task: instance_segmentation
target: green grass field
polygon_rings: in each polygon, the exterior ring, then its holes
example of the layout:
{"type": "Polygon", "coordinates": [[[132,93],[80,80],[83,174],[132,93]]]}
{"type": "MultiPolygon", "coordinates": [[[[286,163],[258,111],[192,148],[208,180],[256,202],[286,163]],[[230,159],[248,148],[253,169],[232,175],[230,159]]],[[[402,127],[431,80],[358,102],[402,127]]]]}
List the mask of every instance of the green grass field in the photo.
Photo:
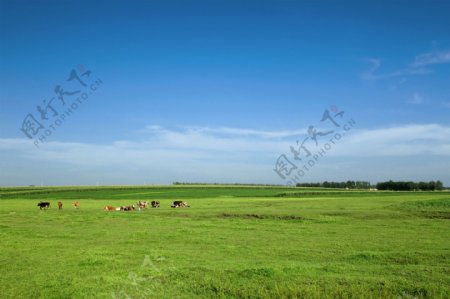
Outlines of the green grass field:
{"type": "Polygon", "coordinates": [[[126,187],[0,188],[0,298],[450,298],[450,192],[388,192],[338,191],[307,188],[221,186],[165,186],[145,187],[126,187]],[[132,204],[139,200],[156,200],[161,201],[161,208],[132,212],[106,212],[101,209],[107,205],[115,206],[132,204]],[[188,201],[192,208],[170,209],[171,202],[178,199],[188,201]],[[41,200],[50,200],[51,209],[41,211],[36,205],[41,200]],[[77,210],[69,205],[74,200],[80,201],[81,207],[77,210]],[[63,201],[64,210],[57,210],[57,200],[63,201]]]}

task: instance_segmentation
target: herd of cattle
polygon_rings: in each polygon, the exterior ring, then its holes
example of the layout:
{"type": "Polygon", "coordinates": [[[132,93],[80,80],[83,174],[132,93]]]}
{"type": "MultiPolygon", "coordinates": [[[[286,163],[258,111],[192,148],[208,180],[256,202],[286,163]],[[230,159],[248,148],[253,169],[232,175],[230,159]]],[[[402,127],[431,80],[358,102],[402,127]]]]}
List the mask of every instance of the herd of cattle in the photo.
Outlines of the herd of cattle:
{"type": "MultiPolygon", "coordinates": [[[[37,206],[39,206],[41,210],[50,208],[50,202],[44,202],[42,201],[38,203],[37,206]]],[[[72,202],[72,206],[76,208],[79,208],[80,204],[78,201],[74,201],[76,202],[72,202]]],[[[58,209],[62,210],[63,205],[61,201],[58,201],[58,209]]]]}
{"type": "MultiPolygon", "coordinates": [[[[135,204],[127,206],[122,206],[116,207],[109,205],[102,210],[107,211],[133,211],[138,209],[139,211],[146,208],[150,206],[153,208],[160,208],[160,201],[151,201],[150,203],[147,201],[140,201],[135,204]]],[[[181,208],[190,207],[187,202],[183,201],[174,201],[171,207],[174,208],[181,208]]],[[[37,204],[41,210],[50,208],[50,202],[44,202],[42,201],[37,204]]],[[[77,209],[80,207],[80,202],[76,201],[72,202],[72,206],[77,209]]],[[[58,209],[62,209],[63,205],[62,201],[58,201],[58,209]]]]}

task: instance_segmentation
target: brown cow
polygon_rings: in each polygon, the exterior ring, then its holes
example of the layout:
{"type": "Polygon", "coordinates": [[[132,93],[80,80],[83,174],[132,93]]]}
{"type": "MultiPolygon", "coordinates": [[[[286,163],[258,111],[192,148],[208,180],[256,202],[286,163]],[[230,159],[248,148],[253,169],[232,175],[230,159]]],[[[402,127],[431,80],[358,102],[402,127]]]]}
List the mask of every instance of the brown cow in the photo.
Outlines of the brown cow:
{"type": "Polygon", "coordinates": [[[136,204],[138,207],[139,208],[143,209],[148,207],[148,202],[146,201],[140,201],[137,203],[136,204]]]}
{"type": "Polygon", "coordinates": [[[61,210],[63,206],[63,203],[60,201],[58,201],[58,209],[61,210]]]}
{"type": "Polygon", "coordinates": [[[112,206],[109,205],[105,207],[104,210],[107,211],[116,211],[116,208],[112,206]]]}
{"type": "Polygon", "coordinates": [[[77,209],[78,207],[79,209],[80,203],[77,201],[76,201],[72,203],[72,206],[77,209]]]}

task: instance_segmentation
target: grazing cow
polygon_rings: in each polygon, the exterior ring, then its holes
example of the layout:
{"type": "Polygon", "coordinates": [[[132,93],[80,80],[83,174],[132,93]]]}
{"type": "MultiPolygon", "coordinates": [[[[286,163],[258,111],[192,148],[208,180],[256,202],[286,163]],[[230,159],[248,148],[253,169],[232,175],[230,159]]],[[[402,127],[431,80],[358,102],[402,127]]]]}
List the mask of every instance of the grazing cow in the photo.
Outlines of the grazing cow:
{"type": "Polygon", "coordinates": [[[80,203],[77,201],[76,201],[72,203],[72,206],[77,209],[78,207],[79,209],[80,203]]]}
{"type": "Polygon", "coordinates": [[[172,206],[170,207],[174,208],[178,208],[181,207],[182,201],[174,201],[172,206]]]}
{"type": "Polygon", "coordinates": [[[48,209],[50,206],[50,202],[41,202],[43,201],[40,202],[36,205],[40,207],[40,210],[44,209],[48,209]]]}
{"type": "Polygon", "coordinates": [[[117,209],[112,206],[109,205],[105,207],[104,210],[107,211],[117,211],[115,210],[117,209]]]}
{"type": "Polygon", "coordinates": [[[121,206],[120,209],[122,211],[131,211],[135,210],[135,206],[133,205],[129,206],[121,206]]]}
{"type": "Polygon", "coordinates": [[[187,202],[179,201],[174,201],[172,206],[170,207],[175,208],[179,208],[190,207],[187,202]]]}
{"type": "Polygon", "coordinates": [[[159,208],[160,206],[160,202],[158,201],[152,201],[151,204],[152,207],[155,208],[159,208]]]}
{"type": "Polygon", "coordinates": [[[58,209],[61,210],[63,206],[63,205],[61,201],[58,201],[58,209]]]}
{"type": "Polygon", "coordinates": [[[148,202],[146,201],[140,201],[137,203],[136,204],[139,208],[143,209],[148,207],[148,202]]]}

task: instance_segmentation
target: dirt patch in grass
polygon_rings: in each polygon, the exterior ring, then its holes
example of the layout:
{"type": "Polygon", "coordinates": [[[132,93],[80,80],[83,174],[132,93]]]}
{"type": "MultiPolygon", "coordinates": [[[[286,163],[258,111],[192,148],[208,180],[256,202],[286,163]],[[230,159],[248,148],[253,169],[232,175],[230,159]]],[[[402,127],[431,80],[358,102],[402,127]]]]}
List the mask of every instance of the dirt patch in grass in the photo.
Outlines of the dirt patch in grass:
{"type": "Polygon", "coordinates": [[[191,218],[191,215],[187,214],[182,213],[184,214],[179,213],[181,214],[173,214],[172,216],[178,217],[181,218],[191,218]]]}
{"type": "Polygon", "coordinates": [[[423,212],[417,214],[425,218],[436,219],[445,219],[450,220],[450,212],[442,211],[425,211],[423,212]]]}
{"type": "Polygon", "coordinates": [[[438,199],[422,200],[416,201],[404,202],[399,204],[391,205],[391,208],[398,210],[404,210],[417,217],[427,218],[432,219],[450,219],[450,198],[442,198],[438,199]]]}
{"type": "Polygon", "coordinates": [[[354,254],[348,257],[348,260],[355,263],[367,263],[382,264],[386,264],[393,265],[391,264],[402,265],[416,265],[420,263],[419,258],[413,255],[393,253],[386,253],[364,252],[359,252],[361,253],[354,254]]]}
{"type": "Polygon", "coordinates": [[[450,211],[450,198],[437,198],[439,199],[434,199],[424,200],[414,201],[404,202],[400,204],[400,206],[407,209],[434,210],[446,210],[450,211]]]}
{"type": "Polygon", "coordinates": [[[265,219],[284,220],[308,220],[308,219],[301,216],[291,215],[272,215],[252,214],[239,214],[223,213],[219,215],[219,217],[224,218],[229,218],[250,219],[265,219]]]}

